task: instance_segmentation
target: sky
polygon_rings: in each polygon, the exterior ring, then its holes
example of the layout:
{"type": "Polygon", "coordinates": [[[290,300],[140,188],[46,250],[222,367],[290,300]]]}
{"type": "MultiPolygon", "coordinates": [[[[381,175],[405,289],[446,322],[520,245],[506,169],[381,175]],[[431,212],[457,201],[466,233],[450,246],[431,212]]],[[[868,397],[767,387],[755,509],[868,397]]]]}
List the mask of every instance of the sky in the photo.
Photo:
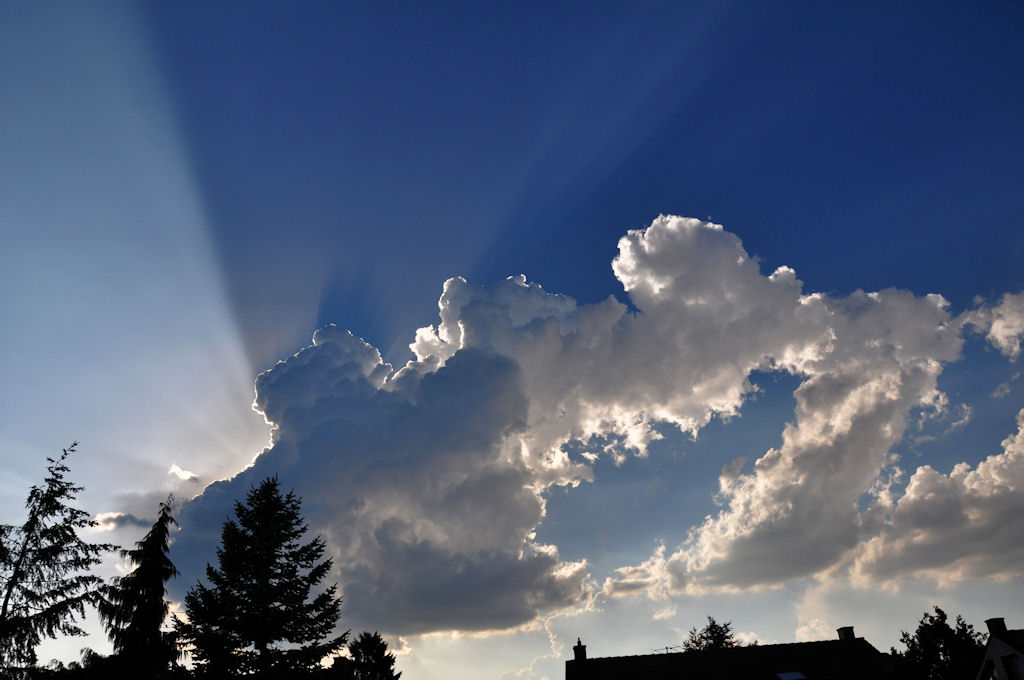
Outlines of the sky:
{"type": "MultiPolygon", "coordinates": [[[[935,604],[978,625],[993,615],[1024,627],[1024,384],[1020,358],[1024,324],[1024,82],[1024,3],[996,0],[976,3],[274,3],[4,2],[0,15],[0,522],[20,522],[26,490],[44,476],[46,457],[79,440],[71,477],[86,488],[78,502],[101,522],[92,539],[131,545],[173,492],[181,527],[170,553],[183,575],[169,585],[175,603],[203,575],[233,501],[270,474],[300,495],[311,530],[326,539],[343,593],[342,626],[385,633],[407,678],[559,679],[577,636],[594,656],[647,653],[677,644],[708,616],[730,621],[742,639],[781,642],[830,638],[847,624],[883,651],[935,604]]],[[[110,650],[92,617],[89,637],[46,642],[39,656],[74,659],[82,646],[110,650]]],[[[127,567],[111,556],[100,570],[114,576],[127,567]]]]}

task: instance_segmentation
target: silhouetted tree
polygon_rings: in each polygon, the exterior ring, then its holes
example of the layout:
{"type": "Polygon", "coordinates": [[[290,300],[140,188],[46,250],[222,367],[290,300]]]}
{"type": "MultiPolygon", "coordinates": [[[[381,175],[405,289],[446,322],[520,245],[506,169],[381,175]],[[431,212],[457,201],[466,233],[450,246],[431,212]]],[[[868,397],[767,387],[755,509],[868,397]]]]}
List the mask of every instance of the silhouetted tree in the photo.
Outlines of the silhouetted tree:
{"type": "Polygon", "coordinates": [[[161,503],[157,519],[151,528],[132,550],[121,550],[122,555],[130,560],[135,567],[128,575],[115,579],[112,585],[103,590],[104,597],[98,604],[98,611],[113,645],[114,654],[122,667],[131,669],[139,677],[156,677],[177,659],[178,654],[174,632],[160,630],[169,612],[169,604],[165,598],[165,582],[178,575],[178,571],[168,557],[170,529],[178,524],[171,515],[172,500],[169,496],[166,502],[161,503]]]}
{"type": "Polygon", "coordinates": [[[713,617],[707,616],[708,623],[704,628],[699,630],[695,627],[690,629],[688,636],[683,645],[685,652],[737,647],[739,644],[732,633],[731,622],[719,624],[713,617]]]}
{"type": "Polygon", "coordinates": [[[27,518],[21,526],[0,525],[0,583],[2,587],[0,610],[0,666],[13,675],[12,666],[31,666],[37,662],[35,649],[43,636],[54,638],[58,635],[83,635],[75,617],[84,616],[85,605],[93,602],[102,583],[100,577],[85,572],[99,562],[101,553],[117,548],[112,545],[87,543],[78,536],[78,530],[94,525],[86,512],[69,505],[83,489],[64,479],[69,468],[66,462],[77,446],[76,442],[66,448],[58,459],[48,458],[47,474],[42,485],[31,487],[26,502],[27,518]]]}
{"type": "Polygon", "coordinates": [[[387,644],[381,637],[378,632],[371,633],[363,631],[348,647],[351,660],[354,680],[398,680],[403,673],[394,671],[395,657],[393,653],[388,652],[387,644]]]}
{"type": "Polygon", "coordinates": [[[179,664],[157,675],[150,675],[143,669],[134,669],[124,663],[122,659],[114,655],[104,656],[88,648],[82,648],[79,661],[72,661],[66,664],[55,659],[45,666],[31,669],[27,676],[31,680],[152,680],[156,678],[163,680],[188,680],[192,677],[188,670],[179,664]]]}
{"type": "Polygon", "coordinates": [[[353,663],[351,659],[347,657],[335,657],[330,667],[321,671],[316,677],[325,680],[354,680],[355,676],[353,663]]]}
{"type": "Polygon", "coordinates": [[[961,678],[973,678],[977,672],[984,650],[985,635],[978,632],[960,616],[956,616],[955,627],[949,626],[946,613],[936,605],[933,614],[924,613],[914,634],[901,630],[900,642],[904,647],[904,651],[890,650],[896,661],[893,676],[902,680],[951,680],[961,678]]]}
{"type": "Polygon", "coordinates": [[[46,672],[40,673],[38,669],[32,673],[33,680],[37,678],[65,678],[77,680],[119,680],[130,677],[147,677],[145,676],[132,676],[124,672],[116,665],[113,657],[102,655],[87,647],[80,650],[80,661],[72,661],[66,665],[58,661],[51,661],[46,668],[46,672]]]}
{"type": "Polygon", "coordinates": [[[188,621],[177,625],[181,641],[190,646],[198,673],[218,678],[246,675],[262,678],[294,677],[316,668],[323,658],[343,647],[349,633],[331,636],[339,617],[341,598],[336,596],[336,584],[310,599],[310,591],[324,579],[331,566],[331,559],[322,560],[326,545],[320,536],[307,543],[299,543],[308,528],[300,516],[301,501],[292,491],[282,497],[277,478],[269,478],[248,492],[245,503],[235,502],[236,521],[230,519],[223,524],[217,569],[207,563],[206,574],[211,586],[198,583],[184,598],[188,621]]]}

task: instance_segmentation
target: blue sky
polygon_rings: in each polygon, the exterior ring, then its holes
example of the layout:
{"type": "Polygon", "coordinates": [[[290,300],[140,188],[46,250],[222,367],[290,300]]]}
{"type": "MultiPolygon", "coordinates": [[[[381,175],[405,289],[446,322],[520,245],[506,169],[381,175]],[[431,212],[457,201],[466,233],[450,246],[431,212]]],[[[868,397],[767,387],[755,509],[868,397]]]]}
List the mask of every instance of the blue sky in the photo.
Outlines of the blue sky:
{"type": "MultiPolygon", "coordinates": [[[[182,510],[180,598],[208,558],[228,501],[260,475],[278,473],[299,492],[337,554],[348,624],[389,633],[409,677],[556,678],[577,634],[598,654],[639,653],[675,642],[711,614],[763,640],[814,639],[850,624],[884,650],[933,603],[980,621],[999,614],[1022,626],[1020,555],[992,536],[1020,541],[1024,526],[985,522],[1012,513],[1024,480],[1018,429],[1024,242],[1022,5],[1013,4],[717,3],[459,5],[444,3],[220,3],[208,7],[109,2],[100,7],[15,2],[0,9],[0,304],[0,431],[3,435],[0,517],[12,522],[47,456],[75,438],[83,441],[75,472],[88,510],[149,518],[169,490],[184,500],[225,479],[182,510]],[[251,407],[256,376],[266,370],[256,400],[277,433],[251,407]],[[282,365],[328,323],[318,344],[282,365]],[[435,563],[434,582],[412,566],[435,563]],[[465,581],[442,579],[458,563],[465,581]]],[[[127,544],[139,532],[130,522],[110,520],[111,534],[127,544]]],[[[97,639],[55,642],[53,654],[72,655],[97,639]]]]}

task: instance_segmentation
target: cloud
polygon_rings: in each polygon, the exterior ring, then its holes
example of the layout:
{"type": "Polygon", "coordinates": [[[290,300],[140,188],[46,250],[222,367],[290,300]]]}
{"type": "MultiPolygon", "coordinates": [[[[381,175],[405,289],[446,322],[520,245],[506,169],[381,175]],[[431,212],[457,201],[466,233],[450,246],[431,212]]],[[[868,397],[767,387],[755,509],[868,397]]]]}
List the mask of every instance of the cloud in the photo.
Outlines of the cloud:
{"type": "MultiPolygon", "coordinates": [[[[314,344],[258,377],[256,406],[273,424],[272,445],[250,468],[232,480],[215,484],[181,510],[182,527],[227,515],[231,502],[262,477],[278,473],[285,488],[293,486],[304,499],[304,511],[314,530],[324,535],[334,550],[344,589],[346,619],[399,634],[446,630],[482,630],[511,628],[533,620],[539,613],[580,603],[590,596],[585,562],[561,562],[554,547],[535,543],[531,534],[544,515],[544,500],[533,487],[532,476],[511,440],[525,428],[527,405],[517,365],[507,358],[484,350],[464,349],[432,373],[407,370],[396,377],[375,349],[342,329],[328,327],[315,333],[314,344]]],[[[210,527],[205,538],[208,543],[217,533],[210,527]]]]}
{"type": "Polygon", "coordinates": [[[984,334],[987,340],[1013,361],[1017,359],[1021,352],[1021,342],[1024,337],[1024,292],[1015,294],[1004,294],[996,306],[981,304],[975,309],[965,314],[965,322],[975,327],[976,332],[984,334]]]}
{"type": "Polygon", "coordinates": [[[973,414],[973,408],[967,404],[960,404],[959,409],[959,418],[949,425],[945,433],[947,434],[958,429],[965,427],[970,421],[973,414]]]}
{"type": "Polygon", "coordinates": [[[653,620],[671,620],[677,615],[677,609],[673,604],[654,611],[652,615],[653,620]]]}
{"type": "MultiPolygon", "coordinates": [[[[625,238],[616,269],[640,310],[658,318],[650,322],[663,335],[675,335],[678,344],[694,354],[692,365],[707,356],[704,366],[688,369],[720,377],[710,383],[719,388],[700,390],[714,412],[727,414],[740,406],[748,374],[755,369],[785,371],[801,377],[794,420],[785,427],[782,446],[762,454],[749,475],[727,465],[719,479],[718,499],[723,509],[692,530],[690,540],[667,558],[668,588],[673,592],[770,586],[830,567],[878,523],[888,501],[885,482],[891,463],[891,449],[902,437],[911,409],[937,409],[944,401],[935,384],[944,363],[959,357],[962,339],[941,295],[917,297],[906,291],[856,292],[844,298],[804,293],[793,271],[783,267],[764,277],[735,237],[710,226],[688,223],[680,228],[656,221],[646,233],[625,238]],[[865,494],[874,497],[867,510],[858,511],[858,503],[865,494]],[[699,260],[693,267],[672,267],[681,259],[699,260]],[[685,256],[695,245],[698,255],[685,256]],[[697,237],[679,232],[699,231],[697,237]]],[[[633,573],[623,572],[604,587],[614,592],[627,585],[633,573]]],[[[682,392],[694,381],[678,380],[682,392]]]]}
{"type": "Polygon", "coordinates": [[[1021,374],[1019,371],[1013,374],[1009,379],[999,384],[990,395],[991,398],[999,399],[1008,396],[1012,389],[1012,384],[1020,378],[1021,374]]]}
{"type": "Polygon", "coordinates": [[[741,645],[762,644],[774,644],[764,640],[756,633],[752,631],[737,631],[734,636],[741,645]]]}
{"type": "Polygon", "coordinates": [[[177,477],[179,480],[189,482],[199,482],[200,480],[199,476],[195,473],[181,468],[177,463],[173,463],[167,473],[177,477]]]}
{"type": "Polygon", "coordinates": [[[817,641],[818,640],[829,639],[834,633],[827,623],[821,619],[817,618],[806,619],[801,618],[800,623],[795,632],[794,637],[797,642],[817,641]]]}
{"type": "Polygon", "coordinates": [[[947,584],[970,577],[1009,576],[1019,574],[1024,563],[1024,409],[1017,414],[1017,432],[1002,441],[1002,452],[990,456],[974,467],[966,463],[958,463],[947,476],[926,465],[918,468],[909,480],[905,493],[896,504],[891,520],[878,535],[866,541],[859,551],[852,571],[855,581],[869,584],[893,579],[908,574],[921,574],[947,584]]]}
{"type": "Polygon", "coordinates": [[[93,528],[98,531],[110,532],[123,527],[149,527],[152,522],[129,513],[119,512],[104,512],[96,515],[94,519],[95,525],[93,528]]]}
{"type": "Polygon", "coordinates": [[[585,454],[645,455],[650,442],[660,437],[653,423],[668,423],[694,435],[715,416],[734,416],[753,388],[748,379],[752,370],[773,368],[778,361],[801,366],[827,339],[828,325],[802,322],[816,313],[814,299],[803,300],[793,271],[783,267],[769,277],[761,276],[757,262],[746,255],[738,238],[718,226],[691,219],[662,216],[647,229],[631,231],[621,239],[613,268],[640,314],[631,314],[614,297],[593,305],[578,305],[569,297],[547,293],[538,285],[516,276],[492,288],[472,286],[460,278],[447,281],[439,304],[441,324],[420,330],[412,347],[417,359],[402,371],[431,371],[465,348],[483,349],[514,359],[521,371],[524,391],[529,397],[527,426],[520,439],[528,466],[542,484],[569,484],[590,478],[590,466],[560,453],[570,440],[592,444],[585,454]]]}
{"type": "Polygon", "coordinates": [[[893,451],[913,418],[944,413],[949,402],[936,385],[944,365],[960,357],[963,325],[970,323],[1013,352],[1015,297],[955,319],[941,295],[916,296],[904,290],[858,291],[843,297],[805,292],[793,269],[781,266],[765,276],[737,237],[716,224],[662,215],[646,229],[627,232],[612,265],[634,309],[613,298],[584,306],[517,275],[490,287],[473,285],[461,278],[448,279],[440,296],[438,324],[418,330],[410,347],[415,357],[397,370],[382,361],[380,351],[346,331],[331,326],[317,331],[310,346],[258,376],[255,406],[272,426],[271,446],[236,478],[213,484],[181,510],[183,559],[212,558],[220,523],[250,485],[273,473],[303,496],[310,526],[329,540],[344,589],[347,619],[394,634],[516,628],[547,614],[587,604],[597,592],[585,561],[563,561],[556,546],[536,542],[550,488],[590,482],[596,460],[645,456],[666,423],[694,436],[715,417],[735,417],[753,390],[752,371],[779,371],[797,376],[796,409],[778,448],[768,449],[744,472],[743,460],[723,468],[716,497],[721,509],[690,531],[689,541],[671,551],[660,545],[648,561],[619,569],[602,584],[606,596],[665,599],[674,593],[768,587],[835,567],[886,528],[897,501],[894,486],[900,474],[893,451]]]}
{"type": "Polygon", "coordinates": [[[638,565],[621,567],[615,570],[615,576],[606,578],[603,588],[603,593],[610,597],[618,597],[643,595],[653,601],[665,600],[669,595],[669,590],[667,586],[670,580],[670,575],[667,570],[666,547],[662,542],[649,559],[638,565]]]}

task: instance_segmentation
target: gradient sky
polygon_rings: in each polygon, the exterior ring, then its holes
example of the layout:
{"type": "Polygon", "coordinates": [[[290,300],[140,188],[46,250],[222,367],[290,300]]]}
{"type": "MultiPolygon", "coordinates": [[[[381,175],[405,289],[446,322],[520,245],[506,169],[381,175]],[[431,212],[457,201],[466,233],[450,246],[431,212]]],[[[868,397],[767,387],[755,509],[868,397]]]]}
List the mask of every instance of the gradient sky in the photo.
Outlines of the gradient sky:
{"type": "MultiPolygon", "coordinates": [[[[935,603],[978,624],[992,615],[1024,627],[1024,398],[1018,357],[1024,326],[1024,46],[1024,4],[996,0],[978,3],[302,3],[6,3],[0,6],[0,521],[17,522],[28,487],[42,477],[45,457],[80,439],[72,477],[87,487],[80,501],[124,545],[135,540],[169,491],[185,502],[173,557],[185,573],[171,588],[178,602],[212,554],[228,505],[263,475],[278,474],[303,497],[312,528],[329,539],[344,589],[343,625],[388,634],[407,678],[558,678],[577,635],[600,657],[673,645],[709,614],[764,642],[821,639],[846,624],[884,650],[935,603]]],[[[97,636],[46,644],[41,655],[74,658],[80,647],[110,648],[97,636]]]]}

